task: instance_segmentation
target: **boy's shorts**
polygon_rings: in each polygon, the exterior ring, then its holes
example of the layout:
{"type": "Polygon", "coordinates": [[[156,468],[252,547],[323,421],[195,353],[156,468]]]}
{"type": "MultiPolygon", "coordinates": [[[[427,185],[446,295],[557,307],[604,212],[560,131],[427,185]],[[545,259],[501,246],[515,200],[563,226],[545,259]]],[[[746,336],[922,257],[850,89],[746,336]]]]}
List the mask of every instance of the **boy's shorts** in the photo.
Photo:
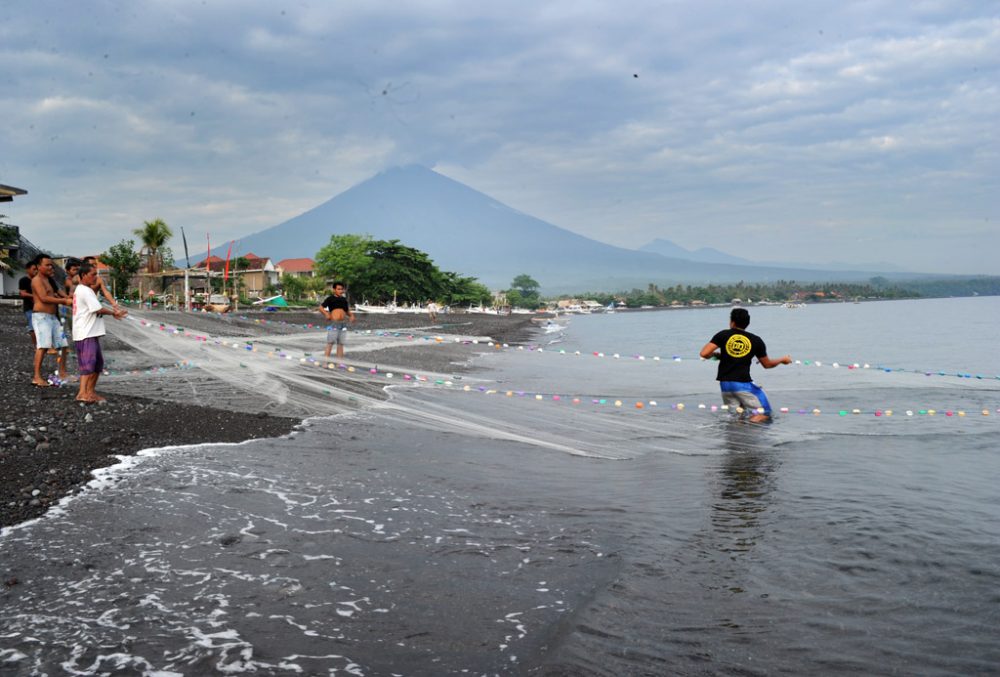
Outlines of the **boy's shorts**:
{"type": "Polygon", "coordinates": [[[339,323],[327,327],[327,334],[326,341],[327,345],[344,345],[347,328],[346,323],[339,323]]]}
{"type": "Polygon", "coordinates": [[[36,337],[36,347],[39,349],[58,349],[67,348],[68,344],[64,335],[63,328],[55,315],[35,311],[32,315],[32,322],[36,337]]]}

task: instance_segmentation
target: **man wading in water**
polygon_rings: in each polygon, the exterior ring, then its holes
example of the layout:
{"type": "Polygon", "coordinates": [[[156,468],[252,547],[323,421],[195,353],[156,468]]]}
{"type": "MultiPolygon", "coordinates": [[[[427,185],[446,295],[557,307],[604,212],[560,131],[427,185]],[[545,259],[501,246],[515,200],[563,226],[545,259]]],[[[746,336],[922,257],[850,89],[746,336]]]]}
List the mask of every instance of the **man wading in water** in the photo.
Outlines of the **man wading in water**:
{"type": "Polygon", "coordinates": [[[731,312],[729,329],[718,332],[700,351],[702,359],[719,358],[719,363],[717,379],[720,383],[723,403],[731,407],[740,407],[745,411],[753,412],[749,418],[750,422],[765,422],[771,419],[771,407],[764,391],[750,380],[750,367],[754,356],[766,370],[782,364],[791,364],[791,357],[787,355],[775,360],[768,357],[764,340],[745,330],[750,321],[749,312],[743,308],[735,308],[731,312]]]}

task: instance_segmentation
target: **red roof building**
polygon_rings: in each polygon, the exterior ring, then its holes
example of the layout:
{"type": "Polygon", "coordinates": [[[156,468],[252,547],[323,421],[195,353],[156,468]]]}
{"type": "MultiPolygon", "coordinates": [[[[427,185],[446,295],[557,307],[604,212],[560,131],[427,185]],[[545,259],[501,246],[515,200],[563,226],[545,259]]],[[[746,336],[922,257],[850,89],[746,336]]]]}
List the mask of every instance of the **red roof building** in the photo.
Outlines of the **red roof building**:
{"type": "Polygon", "coordinates": [[[312,277],[315,275],[314,270],[314,261],[309,258],[288,258],[278,262],[276,267],[280,274],[287,274],[299,277],[312,277]]]}

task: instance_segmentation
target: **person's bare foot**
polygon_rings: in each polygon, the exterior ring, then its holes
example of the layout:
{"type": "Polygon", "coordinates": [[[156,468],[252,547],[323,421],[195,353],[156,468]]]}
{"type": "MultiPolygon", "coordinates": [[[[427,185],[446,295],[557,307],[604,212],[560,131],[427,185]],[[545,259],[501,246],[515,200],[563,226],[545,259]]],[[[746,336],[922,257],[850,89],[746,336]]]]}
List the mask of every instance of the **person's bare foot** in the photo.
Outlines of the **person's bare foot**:
{"type": "Polygon", "coordinates": [[[50,384],[46,381],[41,381],[33,379],[31,384],[37,387],[50,387],[50,384]]]}
{"type": "Polygon", "coordinates": [[[91,395],[82,397],[79,396],[75,398],[78,401],[90,404],[95,403],[106,401],[106,398],[98,395],[91,395]]]}

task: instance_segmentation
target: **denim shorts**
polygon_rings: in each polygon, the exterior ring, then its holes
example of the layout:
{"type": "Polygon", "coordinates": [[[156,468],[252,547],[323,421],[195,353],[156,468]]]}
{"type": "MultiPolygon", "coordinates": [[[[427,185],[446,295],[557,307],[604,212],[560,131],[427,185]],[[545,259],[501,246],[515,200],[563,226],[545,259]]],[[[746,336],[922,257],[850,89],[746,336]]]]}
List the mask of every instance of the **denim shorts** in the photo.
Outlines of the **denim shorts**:
{"type": "Polygon", "coordinates": [[[65,338],[63,328],[56,316],[52,314],[34,311],[32,315],[32,320],[33,326],[36,336],[36,347],[39,349],[50,349],[48,348],[60,349],[68,347],[68,343],[65,338]]]}

